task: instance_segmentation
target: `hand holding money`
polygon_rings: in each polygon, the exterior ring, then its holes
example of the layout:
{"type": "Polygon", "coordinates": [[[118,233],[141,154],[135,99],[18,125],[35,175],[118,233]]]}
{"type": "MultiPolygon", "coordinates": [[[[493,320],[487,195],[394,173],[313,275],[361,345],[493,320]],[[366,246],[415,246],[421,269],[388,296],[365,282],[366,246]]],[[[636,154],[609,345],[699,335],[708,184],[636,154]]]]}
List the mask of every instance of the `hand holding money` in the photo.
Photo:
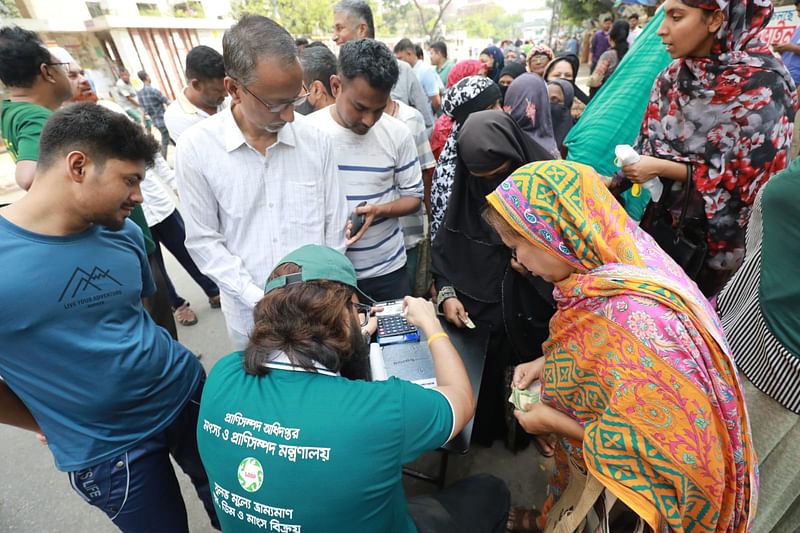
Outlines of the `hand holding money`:
{"type": "Polygon", "coordinates": [[[535,380],[529,387],[522,389],[512,386],[512,391],[508,401],[513,404],[516,410],[526,412],[535,404],[541,400],[541,383],[539,380],[535,380]]]}

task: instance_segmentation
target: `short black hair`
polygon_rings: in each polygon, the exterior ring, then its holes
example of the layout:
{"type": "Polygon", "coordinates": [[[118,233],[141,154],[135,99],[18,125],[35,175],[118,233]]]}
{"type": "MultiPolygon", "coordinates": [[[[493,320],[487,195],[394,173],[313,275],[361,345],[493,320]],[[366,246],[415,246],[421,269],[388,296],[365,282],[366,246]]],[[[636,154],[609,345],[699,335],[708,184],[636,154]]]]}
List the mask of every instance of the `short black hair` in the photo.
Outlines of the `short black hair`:
{"type": "Polygon", "coordinates": [[[295,45],[298,47],[302,46],[306,46],[309,44],[309,40],[304,37],[300,37],[295,39],[295,45]]]}
{"type": "Polygon", "coordinates": [[[300,53],[300,60],[303,68],[304,76],[304,81],[306,86],[310,86],[313,81],[320,81],[324,86],[328,94],[332,96],[332,90],[330,84],[330,78],[337,73],[337,58],[326,46],[315,46],[313,47],[307,47],[300,53]]]}
{"type": "MultiPolygon", "coordinates": [[[[627,19],[634,19],[639,20],[639,16],[637,13],[633,13],[627,17],[629,18],[627,19]]],[[[800,0],[795,0],[796,3],[800,3],[800,0]]]]}
{"type": "Polygon", "coordinates": [[[127,68],[123,67],[120,67],[119,70],[119,74],[125,73],[129,72],[127,68]]]}
{"type": "Polygon", "coordinates": [[[298,50],[293,38],[281,25],[269,18],[257,15],[244,14],[241,19],[223,34],[223,56],[226,74],[244,84],[253,83],[255,76],[255,71],[259,60],[267,57],[278,60],[282,65],[288,65],[298,61],[298,50]]]}
{"type": "Polygon", "coordinates": [[[50,63],[52,59],[50,52],[46,49],[38,35],[34,32],[15,26],[0,27],[0,80],[8,87],[19,87],[28,88],[33,86],[42,64],[50,63]]]}
{"type": "Polygon", "coordinates": [[[358,39],[347,43],[341,47],[338,65],[338,73],[343,79],[352,80],[359,76],[364,77],[372,88],[389,93],[399,77],[399,68],[396,59],[386,45],[372,39],[358,39]]]}
{"type": "Polygon", "coordinates": [[[448,54],[446,42],[442,41],[438,41],[430,44],[430,49],[437,51],[441,55],[447,59],[448,54]]]}
{"type": "Polygon", "coordinates": [[[200,45],[189,51],[186,58],[186,74],[187,82],[193,79],[201,81],[206,81],[214,79],[221,79],[225,77],[225,69],[222,54],[208,46],[200,45]]]}
{"type": "Polygon", "coordinates": [[[143,83],[148,77],[147,71],[141,70],[137,73],[137,76],[143,83]]]}
{"type": "Polygon", "coordinates": [[[368,3],[363,0],[343,0],[334,6],[334,13],[340,12],[344,12],[348,13],[350,19],[357,19],[357,22],[364,22],[367,26],[367,38],[375,39],[375,29],[372,11],[368,3]]]}
{"type": "Polygon", "coordinates": [[[309,43],[306,47],[307,48],[322,47],[329,49],[327,45],[321,41],[316,40],[318,41],[313,41],[309,43]]]}
{"type": "Polygon", "coordinates": [[[403,38],[395,45],[394,49],[394,53],[405,51],[413,51],[416,55],[416,49],[414,44],[411,40],[407,38],[403,38]]]}
{"type": "Polygon", "coordinates": [[[424,52],[421,45],[417,44],[415,44],[415,53],[417,58],[421,60],[422,59],[424,59],[424,52]]]}
{"type": "Polygon", "coordinates": [[[86,102],[69,105],[56,112],[49,118],[42,131],[40,138],[40,153],[37,165],[44,170],[55,164],[69,152],[75,150],[83,151],[101,167],[109,159],[116,159],[126,161],[144,161],[147,167],[152,166],[156,154],[160,148],[160,144],[139,125],[131,121],[126,114],[114,112],[93,103],[86,102]]]}

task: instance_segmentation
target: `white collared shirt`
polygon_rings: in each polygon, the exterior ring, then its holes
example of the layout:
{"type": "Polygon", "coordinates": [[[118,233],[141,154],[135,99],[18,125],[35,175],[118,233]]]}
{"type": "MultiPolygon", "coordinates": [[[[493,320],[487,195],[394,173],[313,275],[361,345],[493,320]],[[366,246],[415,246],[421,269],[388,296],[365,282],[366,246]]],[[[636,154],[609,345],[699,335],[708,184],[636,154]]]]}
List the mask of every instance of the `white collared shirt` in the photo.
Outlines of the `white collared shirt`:
{"type": "Polygon", "coordinates": [[[290,252],[305,244],[321,244],[345,252],[345,230],[348,214],[344,193],[339,187],[332,143],[328,135],[312,126],[305,117],[295,114],[295,122],[286,124],[279,132],[276,143],[268,148],[266,157],[248,145],[229,108],[187,129],[177,144],[176,173],[186,227],[186,247],[201,271],[220,286],[222,309],[229,329],[244,335],[250,334],[253,322],[252,310],[262,297],[266,280],[278,261],[290,252]]]}
{"type": "MultiPolygon", "coordinates": [[[[181,135],[191,126],[210,116],[209,114],[191,103],[185,95],[185,87],[178,94],[176,99],[169,105],[165,111],[164,118],[165,124],[172,140],[177,142],[181,135]]],[[[229,100],[227,97],[224,102],[217,107],[217,113],[229,107],[229,100]]]]}
{"type": "Polygon", "coordinates": [[[143,198],[142,208],[149,228],[163,221],[175,211],[176,205],[171,194],[165,187],[169,187],[171,190],[177,188],[174,172],[160,153],[156,153],[154,167],[147,170],[145,179],[141,181],[140,187],[143,198]]]}

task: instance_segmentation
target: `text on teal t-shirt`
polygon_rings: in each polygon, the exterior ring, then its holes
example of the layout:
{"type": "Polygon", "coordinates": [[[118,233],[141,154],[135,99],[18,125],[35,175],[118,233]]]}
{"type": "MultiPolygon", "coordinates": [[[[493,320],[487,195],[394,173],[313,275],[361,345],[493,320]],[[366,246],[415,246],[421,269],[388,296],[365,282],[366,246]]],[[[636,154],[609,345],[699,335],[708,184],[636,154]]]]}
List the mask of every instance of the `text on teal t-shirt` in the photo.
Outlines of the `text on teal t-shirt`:
{"type": "Polygon", "coordinates": [[[204,388],[198,423],[198,447],[207,472],[218,516],[225,533],[260,531],[264,529],[327,533],[413,532],[417,530],[407,512],[402,483],[402,466],[422,453],[442,446],[451,436],[454,420],[450,403],[442,393],[393,378],[384,382],[353,381],[330,373],[305,372],[276,362],[267,376],[247,375],[242,366],[242,353],[233,353],[220,360],[210,373],[204,388]]]}

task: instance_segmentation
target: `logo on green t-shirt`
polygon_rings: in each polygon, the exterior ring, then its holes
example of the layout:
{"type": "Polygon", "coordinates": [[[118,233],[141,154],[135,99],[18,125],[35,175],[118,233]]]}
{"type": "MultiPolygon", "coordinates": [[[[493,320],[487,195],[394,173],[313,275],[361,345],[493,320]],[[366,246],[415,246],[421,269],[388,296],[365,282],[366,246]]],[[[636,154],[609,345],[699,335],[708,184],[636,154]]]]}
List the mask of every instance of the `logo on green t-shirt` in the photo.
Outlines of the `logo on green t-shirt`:
{"type": "Polygon", "coordinates": [[[261,464],[256,458],[248,457],[241,461],[238,468],[238,480],[243,489],[249,492],[256,492],[261,488],[263,481],[263,468],[261,464]]]}

